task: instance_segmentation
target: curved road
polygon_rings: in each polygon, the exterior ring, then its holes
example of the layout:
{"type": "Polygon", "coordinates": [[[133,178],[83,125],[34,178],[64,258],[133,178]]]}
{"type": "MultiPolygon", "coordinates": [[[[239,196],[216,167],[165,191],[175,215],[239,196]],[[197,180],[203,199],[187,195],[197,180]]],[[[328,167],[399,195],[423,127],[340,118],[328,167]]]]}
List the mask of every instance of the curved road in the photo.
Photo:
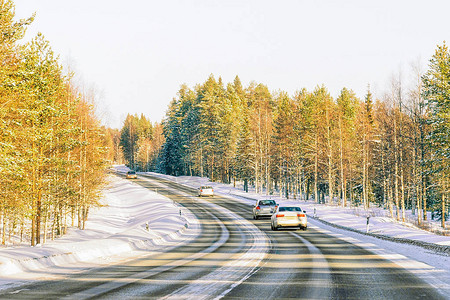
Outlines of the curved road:
{"type": "Polygon", "coordinates": [[[1,292],[0,298],[13,299],[155,299],[288,299],[292,298],[305,299],[445,299],[437,291],[405,269],[361,247],[338,238],[315,226],[310,226],[307,231],[291,230],[270,231],[270,220],[251,220],[251,207],[239,202],[217,196],[210,199],[200,199],[195,196],[196,191],[161,179],[140,177],[135,182],[147,188],[156,189],[160,193],[174,200],[194,213],[201,223],[201,233],[195,238],[184,244],[119,264],[90,270],[60,281],[53,280],[34,283],[1,292]]]}

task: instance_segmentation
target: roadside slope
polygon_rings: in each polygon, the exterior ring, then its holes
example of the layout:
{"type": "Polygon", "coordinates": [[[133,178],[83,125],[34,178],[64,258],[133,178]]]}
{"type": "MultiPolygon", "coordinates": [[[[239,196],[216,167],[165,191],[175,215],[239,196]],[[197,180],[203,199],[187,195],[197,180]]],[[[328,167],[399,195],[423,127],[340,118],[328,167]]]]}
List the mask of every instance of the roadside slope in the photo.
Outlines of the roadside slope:
{"type": "Polygon", "coordinates": [[[41,277],[58,276],[81,271],[89,268],[118,262],[125,259],[138,256],[183,242],[193,238],[199,233],[198,221],[188,210],[183,210],[183,216],[179,215],[179,207],[167,198],[133,183],[133,181],[110,176],[111,186],[105,190],[104,197],[102,202],[104,206],[91,211],[85,230],[70,228],[68,234],[60,238],[35,247],[23,246],[14,246],[0,249],[0,288],[9,287],[23,279],[32,279],[41,277]]]}

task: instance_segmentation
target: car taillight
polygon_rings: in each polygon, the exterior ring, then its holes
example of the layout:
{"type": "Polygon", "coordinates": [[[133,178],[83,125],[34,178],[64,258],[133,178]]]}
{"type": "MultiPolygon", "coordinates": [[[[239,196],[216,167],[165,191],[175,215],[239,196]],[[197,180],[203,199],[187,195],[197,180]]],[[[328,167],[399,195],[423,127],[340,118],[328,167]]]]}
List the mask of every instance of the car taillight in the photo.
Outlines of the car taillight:
{"type": "Polygon", "coordinates": [[[257,206],[256,209],[259,210],[260,210],[260,206],[257,206]]]}
{"type": "Polygon", "coordinates": [[[297,214],[298,217],[305,217],[305,214],[297,214]]]}
{"type": "Polygon", "coordinates": [[[284,214],[277,214],[276,217],[284,217],[284,214]]]}

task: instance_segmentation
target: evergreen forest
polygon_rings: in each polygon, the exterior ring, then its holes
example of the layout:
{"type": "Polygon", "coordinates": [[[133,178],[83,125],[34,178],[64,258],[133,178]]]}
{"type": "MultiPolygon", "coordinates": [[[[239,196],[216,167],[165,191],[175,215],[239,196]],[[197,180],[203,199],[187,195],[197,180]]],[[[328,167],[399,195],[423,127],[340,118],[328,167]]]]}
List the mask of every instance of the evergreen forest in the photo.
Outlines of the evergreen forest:
{"type": "Polygon", "coordinates": [[[22,42],[27,26],[33,22],[34,16],[23,20],[16,21],[13,1],[1,0],[0,5],[0,187],[0,226],[1,244],[11,243],[11,236],[19,237],[19,243],[26,242],[34,245],[45,243],[47,239],[53,239],[63,234],[70,225],[83,229],[89,213],[89,209],[100,205],[101,191],[105,183],[105,169],[114,158],[114,130],[102,127],[95,114],[94,93],[75,84],[73,80],[73,74],[65,72],[49,43],[41,33],[28,42],[22,42]]]}
{"type": "Polygon", "coordinates": [[[417,223],[422,226],[431,209],[433,218],[441,219],[442,228],[448,215],[450,164],[450,55],[448,47],[444,44],[437,48],[429,64],[429,69],[424,73],[417,67],[411,67],[411,80],[406,85],[399,75],[392,78],[389,88],[380,99],[374,98],[369,86],[363,99],[358,98],[352,90],[343,87],[337,97],[333,97],[324,85],[318,86],[313,90],[300,89],[292,96],[283,91],[271,92],[266,85],[252,82],[245,88],[237,75],[233,82],[227,84],[211,75],[204,82],[192,88],[182,85],[169,107],[163,123],[153,125],[143,116],[129,115],[121,131],[120,141],[126,163],[131,168],[143,171],[153,171],[176,176],[182,175],[207,177],[211,180],[235,185],[238,181],[246,192],[250,186],[260,194],[271,195],[276,194],[286,198],[301,199],[315,199],[316,202],[342,206],[361,206],[366,209],[373,205],[386,208],[393,219],[405,221],[405,211],[411,209],[416,216],[417,223]]]}

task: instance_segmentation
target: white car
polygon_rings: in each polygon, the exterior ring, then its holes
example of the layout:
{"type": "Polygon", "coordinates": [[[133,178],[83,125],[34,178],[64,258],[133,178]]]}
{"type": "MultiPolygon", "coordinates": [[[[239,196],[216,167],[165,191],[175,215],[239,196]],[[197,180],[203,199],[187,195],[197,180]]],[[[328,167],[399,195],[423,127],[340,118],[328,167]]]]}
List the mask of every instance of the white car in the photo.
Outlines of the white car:
{"type": "Polygon", "coordinates": [[[308,229],[307,228],[307,217],[305,212],[300,207],[296,206],[279,206],[271,218],[271,230],[277,230],[282,227],[298,227],[304,230],[308,229]]]}
{"type": "Polygon", "coordinates": [[[214,191],[212,187],[210,186],[202,186],[198,188],[198,197],[205,196],[209,196],[213,197],[214,195],[214,191]]]}

